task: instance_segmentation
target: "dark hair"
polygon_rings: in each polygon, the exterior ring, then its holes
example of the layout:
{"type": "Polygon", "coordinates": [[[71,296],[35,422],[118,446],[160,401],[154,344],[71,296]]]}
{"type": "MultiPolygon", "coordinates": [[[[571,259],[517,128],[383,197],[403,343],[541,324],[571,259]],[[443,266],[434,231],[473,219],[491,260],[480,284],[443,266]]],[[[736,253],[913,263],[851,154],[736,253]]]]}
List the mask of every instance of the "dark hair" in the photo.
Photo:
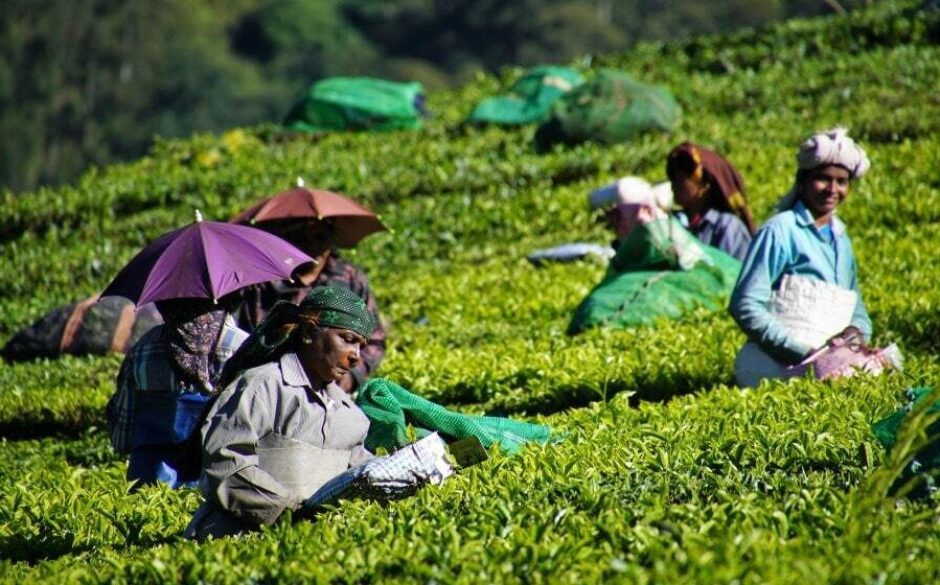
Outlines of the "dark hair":
{"type": "Polygon", "coordinates": [[[240,291],[233,291],[216,300],[201,298],[186,298],[166,299],[155,301],[154,304],[165,321],[175,320],[180,321],[188,321],[208,312],[223,310],[227,313],[234,313],[241,302],[240,291]]]}
{"type": "Polygon", "coordinates": [[[676,171],[682,172],[684,175],[692,176],[698,167],[698,163],[693,158],[689,152],[685,150],[675,150],[667,157],[666,168],[666,173],[670,180],[674,179],[676,171]]]}

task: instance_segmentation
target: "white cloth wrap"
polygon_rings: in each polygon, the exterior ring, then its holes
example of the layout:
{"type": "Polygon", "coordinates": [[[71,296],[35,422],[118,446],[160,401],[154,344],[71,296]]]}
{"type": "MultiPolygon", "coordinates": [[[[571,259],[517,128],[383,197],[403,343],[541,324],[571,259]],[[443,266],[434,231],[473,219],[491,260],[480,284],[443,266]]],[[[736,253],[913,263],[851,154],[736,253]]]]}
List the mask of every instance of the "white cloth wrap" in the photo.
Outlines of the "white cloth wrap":
{"type": "Polygon", "coordinates": [[[797,156],[798,167],[803,170],[813,169],[825,165],[838,165],[847,169],[851,174],[853,178],[859,178],[866,174],[870,167],[870,161],[865,152],[853,139],[848,136],[845,128],[838,127],[831,130],[816,133],[801,144],[797,156]]]}
{"type": "MultiPolygon", "coordinates": [[[[797,162],[799,170],[809,170],[826,165],[838,165],[847,169],[850,173],[852,178],[859,178],[865,175],[870,167],[870,161],[866,153],[853,139],[848,136],[845,128],[839,127],[814,134],[801,144],[797,153],[797,162]]],[[[777,202],[776,209],[782,211],[789,209],[794,205],[799,195],[798,184],[794,184],[792,188],[777,202]]]]}
{"type": "Polygon", "coordinates": [[[372,459],[339,475],[327,482],[304,502],[304,508],[314,509],[342,498],[391,499],[405,497],[412,494],[425,485],[438,485],[455,472],[446,457],[446,444],[436,432],[402,448],[389,455],[372,459]]]}
{"type": "Polygon", "coordinates": [[[793,338],[800,342],[818,349],[829,339],[849,326],[858,300],[858,293],[821,280],[795,275],[785,275],[778,290],[773,293],[771,303],[771,310],[777,320],[793,338]]]}
{"type": "Polygon", "coordinates": [[[592,191],[589,195],[589,204],[592,209],[604,209],[623,203],[648,205],[664,210],[669,210],[673,204],[673,195],[670,183],[665,182],[652,185],[643,178],[631,176],[621,178],[617,181],[592,191]]]}
{"type": "MultiPolygon", "coordinates": [[[[778,290],[771,295],[771,313],[793,338],[814,348],[819,348],[829,339],[849,326],[858,300],[857,292],[819,280],[797,275],[785,275],[778,290]]],[[[755,342],[749,340],[739,352],[735,361],[735,375],[738,385],[744,387],[754,387],[764,378],[783,378],[786,366],[770,356],[755,342]]]]}

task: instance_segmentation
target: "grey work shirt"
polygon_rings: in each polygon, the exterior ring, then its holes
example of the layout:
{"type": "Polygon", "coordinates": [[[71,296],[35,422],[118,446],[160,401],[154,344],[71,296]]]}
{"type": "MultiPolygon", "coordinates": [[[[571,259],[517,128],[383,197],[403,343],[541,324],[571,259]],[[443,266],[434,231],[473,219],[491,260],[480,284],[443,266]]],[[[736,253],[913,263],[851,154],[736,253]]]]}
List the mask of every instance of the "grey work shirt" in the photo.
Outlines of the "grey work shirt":
{"type": "MultiPolygon", "coordinates": [[[[271,524],[287,509],[295,510],[310,493],[298,493],[278,480],[278,470],[265,470],[259,463],[259,452],[266,445],[289,446],[301,443],[333,452],[348,452],[349,461],[343,467],[353,467],[373,457],[363,446],[370,421],[341,388],[332,383],[324,390],[314,391],[296,353],[286,353],[277,361],[248,370],[226,388],[210,410],[202,429],[206,499],[234,516],[251,524],[271,524]]],[[[316,461],[297,459],[300,465],[316,467],[316,461]]],[[[289,473],[307,473],[306,469],[291,469],[289,473]]],[[[310,469],[311,475],[322,470],[310,469]]],[[[291,463],[289,448],[286,460],[291,463]]]]}

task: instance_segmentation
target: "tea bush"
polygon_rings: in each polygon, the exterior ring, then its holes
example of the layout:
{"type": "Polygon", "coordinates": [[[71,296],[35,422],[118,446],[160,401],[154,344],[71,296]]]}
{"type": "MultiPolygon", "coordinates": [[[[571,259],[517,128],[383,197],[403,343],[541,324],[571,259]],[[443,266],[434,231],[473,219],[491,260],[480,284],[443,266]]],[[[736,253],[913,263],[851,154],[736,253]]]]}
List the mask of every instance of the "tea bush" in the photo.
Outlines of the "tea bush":
{"type": "Polygon", "coordinates": [[[599,57],[589,66],[617,66],[674,89],[686,113],[678,131],[608,148],[590,144],[535,155],[531,129],[465,128],[459,123],[478,100],[497,91],[516,71],[429,96],[433,117],[417,132],[296,136],[266,126],[156,143],[149,155],[134,163],[91,170],[74,185],[4,198],[0,224],[0,340],[53,307],[95,292],[147,241],[192,219],[194,209],[223,220],[261,196],[289,187],[298,175],[315,186],[347,192],[378,210],[393,231],[371,237],[347,255],[367,269],[392,335],[380,373],[430,398],[469,412],[509,414],[548,423],[565,434],[565,441],[508,458],[497,455],[436,488],[390,505],[345,502],[311,522],[283,522],[254,536],[195,545],[178,537],[201,497],[194,491],[152,487],[127,495],[124,461],[109,448],[103,415],[120,357],[71,358],[3,366],[0,375],[0,573],[5,581],[154,582],[637,582],[839,583],[929,582],[937,580],[940,526],[933,501],[897,501],[884,497],[905,453],[859,455],[860,446],[874,443],[868,426],[900,404],[904,387],[936,383],[940,296],[935,243],[940,236],[940,46],[940,12],[898,2],[839,18],[796,21],[761,30],[663,45],[645,44],[624,54],[599,57]],[[586,192],[627,173],[663,181],[665,153],[681,139],[702,142],[726,154],[743,171],[756,216],[764,220],[792,181],[794,148],[809,131],[844,124],[868,151],[874,166],[840,211],[856,246],[862,287],[880,343],[897,342],[907,357],[905,372],[883,378],[766,384],[752,391],[733,388],[733,357],[744,338],[725,313],[704,313],[628,331],[593,330],[572,339],[564,333],[573,308],[602,276],[605,267],[592,262],[532,268],[524,256],[536,248],[575,240],[605,242],[610,238],[586,208],[586,192]]]}

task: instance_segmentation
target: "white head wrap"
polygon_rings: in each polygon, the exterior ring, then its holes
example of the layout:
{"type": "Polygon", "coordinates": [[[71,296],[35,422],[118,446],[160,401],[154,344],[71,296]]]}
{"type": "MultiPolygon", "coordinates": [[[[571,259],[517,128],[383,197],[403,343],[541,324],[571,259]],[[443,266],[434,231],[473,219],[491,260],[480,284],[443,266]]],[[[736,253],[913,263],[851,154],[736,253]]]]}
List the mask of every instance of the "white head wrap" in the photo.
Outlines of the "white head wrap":
{"type": "Polygon", "coordinates": [[[621,204],[637,204],[654,206],[664,210],[669,210],[673,203],[673,196],[671,186],[667,181],[653,186],[642,178],[629,176],[591,192],[589,196],[589,203],[592,209],[602,209],[612,207],[621,204]]]}
{"type": "MultiPolygon", "coordinates": [[[[848,136],[846,128],[839,127],[814,134],[800,145],[797,155],[797,164],[800,171],[815,169],[821,166],[834,165],[841,166],[848,170],[852,178],[859,178],[866,174],[870,167],[870,162],[866,153],[853,139],[848,136]]],[[[793,187],[777,204],[777,211],[789,210],[795,204],[798,197],[798,184],[794,183],[793,187]]]]}

